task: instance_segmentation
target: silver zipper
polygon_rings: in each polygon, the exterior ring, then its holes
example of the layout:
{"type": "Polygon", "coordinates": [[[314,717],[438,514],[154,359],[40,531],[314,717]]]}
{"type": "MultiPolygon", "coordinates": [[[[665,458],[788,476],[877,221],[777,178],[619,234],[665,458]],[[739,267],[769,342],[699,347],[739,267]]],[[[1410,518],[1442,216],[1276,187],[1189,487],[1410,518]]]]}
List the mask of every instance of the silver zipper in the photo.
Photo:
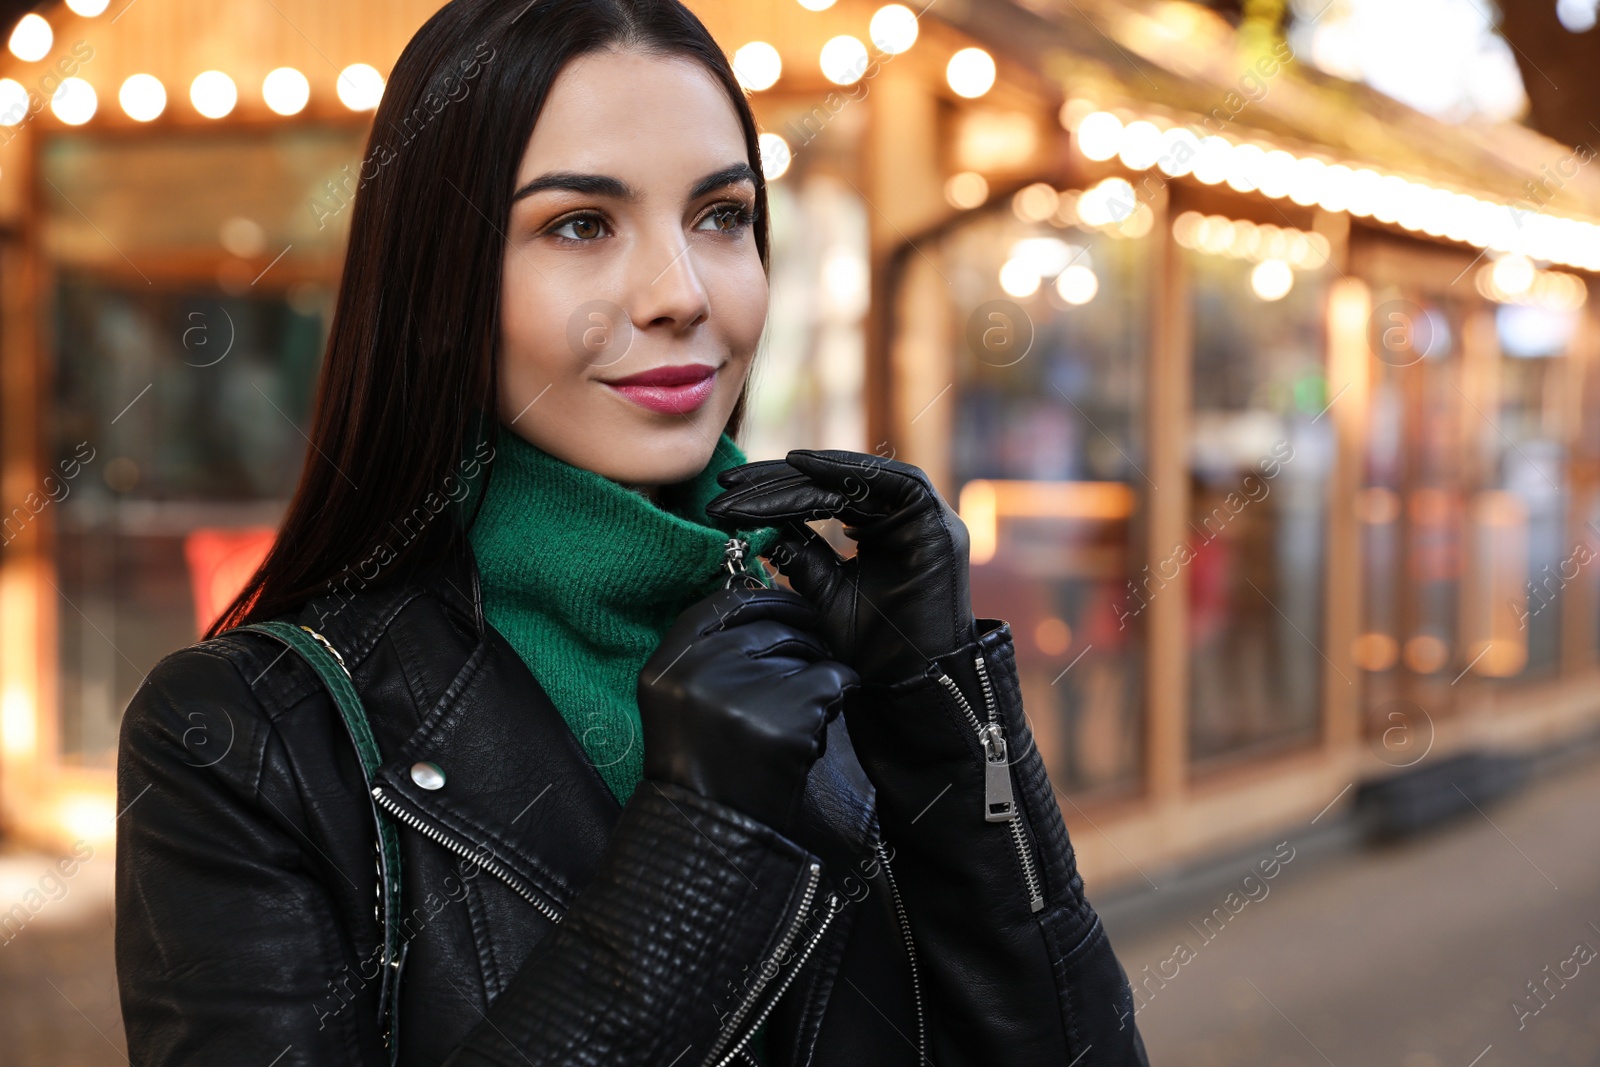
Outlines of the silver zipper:
{"type": "Polygon", "coordinates": [[[752,1039],[755,1032],[765,1021],[796,977],[812,951],[820,941],[835,916],[844,908],[836,893],[830,893],[828,899],[829,911],[816,931],[795,960],[793,967],[740,1040],[719,1063],[716,1067],[725,1067],[737,1055],[745,1051],[745,1045],[752,1039]]]}
{"type": "MultiPolygon", "coordinates": [[[[809,867],[809,875],[800,905],[785,931],[773,955],[781,959],[796,936],[808,910],[821,876],[821,864],[813,861],[809,867]]],[[[741,1002],[711,1048],[704,1063],[708,1067],[721,1051],[729,1037],[734,1033],[744,1017],[750,1010],[769,981],[771,975],[763,972],[758,978],[755,985],[741,1002]]],[[[724,1065],[748,1041],[755,1028],[761,1023],[759,1019],[723,1061],[724,1065]]]]}
{"type": "Polygon", "coordinates": [[[952,694],[974,730],[985,753],[985,820],[991,822],[1008,822],[1028,893],[1031,912],[1043,909],[1044,903],[1038,877],[1015,804],[1006,741],[981,651],[973,656],[985,696],[988,722],[981,722],[953,679],[940,670],[938,679],[952,694]]]}
{"type": "Polygon", "coordinates": [[[905,943],[912,976],[912,984],[917,1014],[919,1064],[927,1062],[923,1011],[913,938],[908,918],[888,861],[883,842],[880,837],[875,846],[884,870],[905,943]]]}
{"type": "Polygon", "coordinates": [[[465,857],[494,874],[524,897],[553,923],[560,922],[561,914],[553,906],[529,889],[522,881],[496,860],[484,857],[455,838],[424,822],[383,793],[381,786],[373,786],[372,795],[382,807],[407,825],[447,848],[465,857]]]}

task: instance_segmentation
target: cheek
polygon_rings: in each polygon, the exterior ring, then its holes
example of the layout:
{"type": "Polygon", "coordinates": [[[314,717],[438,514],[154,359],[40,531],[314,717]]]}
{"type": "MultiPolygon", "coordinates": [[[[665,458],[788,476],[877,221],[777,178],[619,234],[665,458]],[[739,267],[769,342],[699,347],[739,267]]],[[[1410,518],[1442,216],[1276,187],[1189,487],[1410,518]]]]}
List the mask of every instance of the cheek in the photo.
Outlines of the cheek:
{"type": "Polygon", "coordinates": [[[753,247],[747,257],[741,257],[724,272],[719,272],[718,284],[711,289],[712,307],[721,313],[712,317],[721,319],[724,342],[734,359],[747,360],[752,357],[766,322],[769,300],[768,282],[753,247]]]}
{"type": "Polygon", "coordinates": [[[523,264],[514,264],[508,256],[501,292],[499,374],[508,391],[515,392],[522,386],[537,381],[539,388],[558,377],[578,372],[577,361],[569,356],[565,338],[565,321],[559,310],[563,305],[562,295],[548,280],[523,264]]]}

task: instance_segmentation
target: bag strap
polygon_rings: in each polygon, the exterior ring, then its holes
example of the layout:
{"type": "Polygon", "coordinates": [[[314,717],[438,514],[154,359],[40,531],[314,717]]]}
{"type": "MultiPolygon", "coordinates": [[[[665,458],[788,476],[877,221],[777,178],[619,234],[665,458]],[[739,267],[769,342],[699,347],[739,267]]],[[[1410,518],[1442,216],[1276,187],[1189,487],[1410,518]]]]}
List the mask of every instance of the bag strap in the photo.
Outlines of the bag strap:
{"type": "Polygon", "coordinates": [[[385,1046],[390,1052],[392,1065],[398,1058],[397,1008],[400,977],[410,941],[400,942],[398,920],[402,910],[400,849],[394,823],[373,798],[374,777],[383,762],[364,708],[342,657],[324,636],[308,627],[280,620],[270,620],[238,626],[227,633],[244,630],[255,631],[274,638],[299,654],[314,670],[331,694],[358,755],[377,831],[378,896],[383,930],[383,980],[380,987],[379,1022],[385,1046]]]}

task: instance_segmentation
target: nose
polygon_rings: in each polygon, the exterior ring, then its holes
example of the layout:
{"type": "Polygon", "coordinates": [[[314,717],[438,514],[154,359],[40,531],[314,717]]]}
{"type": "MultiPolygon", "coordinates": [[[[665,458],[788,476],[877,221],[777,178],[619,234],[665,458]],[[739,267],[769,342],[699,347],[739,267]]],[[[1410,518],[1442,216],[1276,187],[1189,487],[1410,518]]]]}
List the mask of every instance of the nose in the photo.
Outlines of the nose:
{"type": "Polygon", "coordinates": [[[679,225],[652,227],[633,250],[633,261],[629,266],[631,297],[630,315],[636,328],[664,327],[673,333],[684,330],[703,321],[709,312],[708,294],[698,274],[693,245],[679,225]]]}

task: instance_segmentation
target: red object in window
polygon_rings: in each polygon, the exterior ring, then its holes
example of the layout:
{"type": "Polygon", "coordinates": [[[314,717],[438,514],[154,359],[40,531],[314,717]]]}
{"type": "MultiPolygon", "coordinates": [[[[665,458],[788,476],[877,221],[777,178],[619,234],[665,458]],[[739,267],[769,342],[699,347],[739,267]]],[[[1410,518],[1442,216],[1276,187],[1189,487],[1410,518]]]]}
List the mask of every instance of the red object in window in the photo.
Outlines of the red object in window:
{"type": "Polygon", "coordinates": [[[190,574],[198,637],[221,614],[244,587],[265,558],[276,537],[276,530],[269,527],[227,528],[202,528],[191,531],[185,539],[184,551],[190,574]]]}

